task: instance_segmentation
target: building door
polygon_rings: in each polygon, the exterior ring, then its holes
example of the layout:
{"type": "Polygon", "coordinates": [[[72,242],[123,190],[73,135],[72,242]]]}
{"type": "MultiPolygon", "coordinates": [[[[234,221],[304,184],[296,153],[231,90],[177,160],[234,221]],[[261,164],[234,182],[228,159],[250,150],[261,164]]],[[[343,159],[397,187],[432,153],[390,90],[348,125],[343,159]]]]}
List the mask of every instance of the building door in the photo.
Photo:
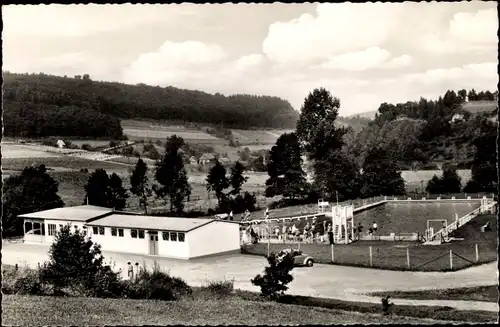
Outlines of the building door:
{"type": "Polygon", "coordinates": [[[156,231],[149,231],[149,254],[152,255],[158,255],[158,232],[156,231]]]}

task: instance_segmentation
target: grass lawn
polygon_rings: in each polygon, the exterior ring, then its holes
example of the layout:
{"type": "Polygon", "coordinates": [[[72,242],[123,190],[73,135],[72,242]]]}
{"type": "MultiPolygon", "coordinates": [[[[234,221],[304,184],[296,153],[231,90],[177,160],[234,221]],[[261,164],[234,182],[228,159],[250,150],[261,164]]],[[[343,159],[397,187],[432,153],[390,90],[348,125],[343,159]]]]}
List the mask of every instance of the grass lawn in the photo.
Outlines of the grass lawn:
{"type": "Polygon", "coordinates": [[[466,312],[443,308],[394,307],[392,316],[381,316],[379,305],[325,300],[313,301],[306,299],[300,299],[305,305],[288,304],[264,301],[257,294],[237,295],[221,298],[192,297],[173,302],[143,300],[53,297],[6,295],[2,301],[3,312],[2,317],[5,325],[104,325],[111,324],[134,325],[167,325],[180,324],[185,325],[208,324],[280,325],[303,324],[335,324],[400,323],[438,323],[424,318],[431,316],[435,319],[454,321],[475,322],[491,322],[496,320],[496,314],[483,312],[466,312]],[[407,317],[400,316],[404,313],[411,314],[407,317]]]}
{"type": "MultiPolygon", "coordinates": [[[[473,263],[467,261],[457,256],[453,256],[453,270],[459,270],[473,265],[475,260],[475,244],[478,244],[479,254],[479,263],[491,262],[497,259],[497,237],[496,232],[497,220],[495,215],[484,215],[475,219],[455,232],[458,237],[463,236],[466,240],[439,245],[424,245],[414,242],[370,241],[360,241],[347,245],[334,245],[335,264],[353,266],[370,267],[369,247],[372,246],[372,260],[373,268],[396,270],[435,271],[449,270],[449,249],[473,263]],[[490,221],[491,230],[484,233],[479,233],[479,226],[484,225],[485,221],[490,221]],[[409,249],[411,267],[407,268],[407,248],[409,249]],[[424,264],[440,256],[444,257],[425,265],[424,264]]],[[[306,253],[313,256],[318,263],[332,263],[330,246],[326,244],[301,244],[299,248],[306,253]]],[[[267,255],[267,243],[263,240],[259,244],[243,246],[241,253],[257,255],[267,255]]],[[[276,252],[286,247],[297,247],[297,243],[281,244],[270,244],[271,251],[276,252]]]]}
{"type": "Polygon", "coordinates": [[[437,289],[407,292],[371,293],[372,296],[381,296],[389,295],[394,298],[421,300],[453,300],[476,301],[493,302],[497,303],[499,294],[497,285],[492,285],[488,286],[470,287],[465,288],[449,289],[435,290],[437,289]]]}
{"type": "Polygon", "coordinates": [[[299,324],[329,324],[333,321],[344,324],[365,323],[403,323],[416,322],[415,318],[391,317],[384,317],[380,315],[364,315],[321,308],[313,308],[295,305],[284,308],[284,304],[256,301],[250,301],[236,298],[222,299],[189,299],[171,302],[140,300],[84,298],[50,297],[28,296],[3,296],[2,306],[3,310],[2,318],[5,325],[111,325],[115,324],[126,325],[189,325],[206,324],[213,325],[225,324],[264,325],[299,324]]]}

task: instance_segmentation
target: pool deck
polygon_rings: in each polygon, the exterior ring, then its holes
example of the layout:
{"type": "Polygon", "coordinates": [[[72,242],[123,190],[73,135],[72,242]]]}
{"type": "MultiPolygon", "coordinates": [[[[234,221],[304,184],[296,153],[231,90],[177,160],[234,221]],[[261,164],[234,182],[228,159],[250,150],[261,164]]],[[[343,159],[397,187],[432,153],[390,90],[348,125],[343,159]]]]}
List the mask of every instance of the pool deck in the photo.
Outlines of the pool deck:
{"type": "Polygon", "coordinates": [[[376,202],[367,204],[360,207],[354,207],[353,209],[353,213],[357,213],[373,208],[384,204],[388,202],[388,200],[383,200],[376,202]]]}

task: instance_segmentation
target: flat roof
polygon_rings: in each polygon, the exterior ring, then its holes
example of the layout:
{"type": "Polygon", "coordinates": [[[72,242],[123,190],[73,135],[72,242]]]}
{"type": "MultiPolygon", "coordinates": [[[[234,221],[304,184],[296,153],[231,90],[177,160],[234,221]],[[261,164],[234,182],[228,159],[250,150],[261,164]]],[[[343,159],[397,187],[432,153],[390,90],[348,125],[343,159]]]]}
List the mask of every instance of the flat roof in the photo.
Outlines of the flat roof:
{"type": "Polygon", "coordinates": [[[19,217],[24,218],[46,219],[55,220],[79,221],[84,222],[104,216],[113,212],[113,209],[96,206],[88,205],[81,205],[83,206],[68,207],[64,207],[46,210],[27,214],[19,215],[19,217]]]}
{"type": "Polygon", "coordinates": [[[191,218],[169,217],[156,216],[134,215],[112,214],[88,223],[87,225],[92,226],[115,227],[119,228],[142,229],[172,231],[186,232],[215,221],[214,219],[200,218],[191,218]]]}

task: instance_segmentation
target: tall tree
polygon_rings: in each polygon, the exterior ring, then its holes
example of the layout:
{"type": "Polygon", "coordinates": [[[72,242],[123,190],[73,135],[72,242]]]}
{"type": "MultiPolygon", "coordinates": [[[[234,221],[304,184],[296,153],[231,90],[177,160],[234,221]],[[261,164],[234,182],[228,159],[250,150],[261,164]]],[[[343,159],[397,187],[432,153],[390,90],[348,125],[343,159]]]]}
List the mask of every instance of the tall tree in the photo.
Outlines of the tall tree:
{"type": "Polygon", "coordinates": [[[3,181],[2,214],[2,236],[17,236],[23,234],[23,219],[19,219],[18,215],[61,207],[65,205],[58,194],[58,183],[48,174],[44,165],[40,165],[36,167],[28,167],[24,168],[21,174],[8,177],[3,181]]]}
{"type": "Polygon", "coordinates": [[[338,115],[338,111],[340,107],[340,100],[330,94],[330,92],[323,88],[315,89],[306,97],[301,109],[300,116],[296,128],[297,137],[303,145],[310,159],[321,160],[327,155],[328,151],[340,149],[343,144],[342,138],[345,133],[345,128],[335,128],[335,121],[338,115]]]}
{"type": "Polygon", "coordinates": [[[145,213],[146,214],[148,213],[147,209],[148,203],[147,204],[148,197],[152,195],[152,191],[149,185],[148,174],[148,167],[146,163],[140,158],[137,162],[135,167],[130,176],[130,189],[131,193],[139,197],[140,205],[144,207],[145,213]]]}
{"type": "Polygon", "coordinates": [[[229,181],[226,175],[226,170],[217,159],[215,163],[210,170],[207,176],[206,181],[207,182],[206,187],[208,192],[214,192],[218,200],[218,205],[220,206],[225,197],[224,190],[229,187],[229,181]]]}
{"type": "Polygon", "coordinates": [[[494,124],[487,120],[483,120],[479,128],[481,134],[472,142],[475,146],[475,154],[472,162],[471,175],[471,181],[468,182],[464,189],[465,192],[496,192],[498,184],[497,165],[498,160],[497,155],[497,129],[494,124]]]}
{"type": "Polygon", "coordinates": [[[236,161],[236,162],[231,169],[231,172],[229,180],[230,186],[232,187],[231,194],[235,196],[239,195],[240,194],[242,189],[242,185],[248,180],[248,177],[244,177],[243,174],[244,170],[244,166],[238,161],[236,161]]]}
{"type": "Polygon", "coordinates": [[[338,151],[330,152],[331,156],[327,159],[316,165],[317,172],[314,183],[314,188],[321,196],[330,200],[335,200],[338,195],[340,201],[343,201],[347,199],[355,199],[360,195],[359,190],[359,169],[352,158],[342,151],[336,150],[338,151]]]}
{"type": "Polygon", "coordinates": [[[84,204],[89,203],[87,204],[105,207],[121,210],[126,206],[126,200],[128,196],[125,189],[123,187],[121,178],[115,173],[112,173],[110,177],[104,169],[96,169],[89,177],[87,183],[84,187],[86,192],[86,196],[84,200],[84,204]]]}
{"type": "Polygon", "coordinates": [[[376,147],[370,150],[363,164],[361,180],[362,180],[362,185],[361,192],[363,197],[367,197],[383,195],[400,195],[405,193],[405,187],[403,178],[401,177],[401,173],[398,169],[396,163],[388,156],[387,152],[380,148],[376,147]]]}
{"type": "Polygon", "coordinates": [[[184,140],[175,134],[167,139],[165,146],[165,153],[161,160],[157,162],[155,176],[155,178],[159,185],[152,186],[158,198],[168,198],[170,201],[170,212],[174,212],[181,213],[183,210],[183,200],[191,194],[191,188],[188,183],[187,174],[185,170],[183,157],[180,150],[184,145],[184,140]]]}
{"type": "Polygon", "coordinates": [[[282,195],[289,198],[295,198],[304,195],[304,191],[306,186],[306,177],[302,167],[301,151],[299,141],[295,133],[285,133],[279,137],[275,144],[270,151],[270,158],[267,167],[269,177],[266,183],[266,196],[271,197],[278,195],[282,195]]]}
{"type": "Polygon", "coordinates": [[[444,166],[443,169],[443,173],[442,177],[437,177],[435,174],[433,177],[428,183],[426,187],[426,192],[433,194],[440,194],[459,193],[461,190],[461,178],[458,176],[456,168],[452,166],[444,166]]]}

